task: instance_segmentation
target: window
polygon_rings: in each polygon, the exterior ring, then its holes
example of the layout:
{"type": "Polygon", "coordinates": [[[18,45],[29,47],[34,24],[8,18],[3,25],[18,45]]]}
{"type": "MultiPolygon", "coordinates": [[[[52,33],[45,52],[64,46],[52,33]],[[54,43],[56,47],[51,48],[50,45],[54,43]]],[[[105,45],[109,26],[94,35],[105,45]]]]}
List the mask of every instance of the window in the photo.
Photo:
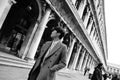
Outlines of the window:
{"type": "Polygon", "coordinates": [[[76,1],[75,5],[77,9],[78,9],[82,0],[76,0],[76,1]]]}

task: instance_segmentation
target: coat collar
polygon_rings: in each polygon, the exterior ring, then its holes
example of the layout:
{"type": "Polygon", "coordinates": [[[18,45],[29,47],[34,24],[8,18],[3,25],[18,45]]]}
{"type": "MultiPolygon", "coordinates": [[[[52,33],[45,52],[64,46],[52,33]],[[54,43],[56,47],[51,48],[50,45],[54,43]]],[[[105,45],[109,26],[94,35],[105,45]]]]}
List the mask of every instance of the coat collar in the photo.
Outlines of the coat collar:
{"type": "Polygon", "coordinates": [[[52,49],[50,53],[46,56],[46,58],[52,55],[53,53],[54,55],[54,52],[58,50],[61,46],[61,41],[59,41],[52,49]]]}

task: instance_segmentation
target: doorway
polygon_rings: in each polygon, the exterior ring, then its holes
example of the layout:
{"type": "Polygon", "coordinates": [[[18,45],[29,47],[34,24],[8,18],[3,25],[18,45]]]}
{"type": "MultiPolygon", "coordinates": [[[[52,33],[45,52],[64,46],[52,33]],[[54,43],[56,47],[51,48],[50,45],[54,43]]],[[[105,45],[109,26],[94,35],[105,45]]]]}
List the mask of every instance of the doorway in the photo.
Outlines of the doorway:
{"type": "Polygon", "coordinates": [[[34,0],[16,0],[16,4],[12,5],[12,6],[4,22],[0,31],[0,46],[2,46],[2,50],[3,49],[7,50],[11,52],[15,52],[15,53],[19,51],[21,47],[21,46],[25,39],[27,35],[25,34],[27,34],[29,29],[32,25],[33,24],[36,22],[39,14],[39,9],[37,5],[37,2],[34,0]]]}

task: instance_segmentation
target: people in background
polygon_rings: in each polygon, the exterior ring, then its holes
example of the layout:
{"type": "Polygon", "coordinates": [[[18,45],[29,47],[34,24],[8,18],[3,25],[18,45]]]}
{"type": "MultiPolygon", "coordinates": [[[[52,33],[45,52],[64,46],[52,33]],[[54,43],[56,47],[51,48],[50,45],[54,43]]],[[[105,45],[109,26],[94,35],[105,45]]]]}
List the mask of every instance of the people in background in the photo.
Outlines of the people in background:
{"type": "Polygon", "coordinates": [[[115,74],[113,75],[111,80],[118,80],[118,76],[119,75],[115,74]]]}
{"type": "Polygon", "coordinates": [[[103,73],[103,79],[106,80],[107,80],[108,76],[106,72],[104,75],[103,73]]]}
{"type": "Polygon", "coordinates": [[[101,63],[100,62],[97,66],[97,68],[96,66],[92,76],[91,80],[102,80],[102,72],[103,64],[101,63]]]}
{"type": "Polygon", "coordinates": [[[85,77],[86,73],[90,71],[90,68],[86,67],[85,66],[84,75],[85,77]]]}

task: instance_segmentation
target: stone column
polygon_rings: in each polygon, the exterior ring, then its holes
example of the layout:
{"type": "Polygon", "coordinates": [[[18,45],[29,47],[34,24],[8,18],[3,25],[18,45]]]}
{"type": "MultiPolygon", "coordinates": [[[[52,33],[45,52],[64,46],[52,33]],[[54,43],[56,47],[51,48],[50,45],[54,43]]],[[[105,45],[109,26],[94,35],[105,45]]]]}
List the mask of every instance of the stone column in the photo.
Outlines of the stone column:
{"type": "MultiPolygon", "coordinates": [[[[102,11],[100,6],[98,7],[96,13],[97,11],[97,16],[98,14],[100,18],[100,16],[102,11]]],[[[98,18],[99,20],[101,19],[99,18],[98,18]]]]}
{"type": "Polygon", "coordinates": [[[85,65],[83,69],[87,66],[89,61],[89,56],[90,58],[89,53],[87,58],[88,58],[86,61],[85,65]]]}
{"type": "Polygon", "coordinates": [[[95,2],[95,3],[96,8],[99,3],[99,0],[94,0],[95,2]]]}
{"type": "Polygon", "coordinates": [[[91,69],[94,65],[94,60],[92,58],[91,69]]]}
{"type": "Polygon", "coordinates": [[[75,6],[76,1],[77,0],[72,0],[72,1],[75,6]]]}
{"type": "Polygon", "coordinates": [[[92,28],[93,22],[93,19],[88,26],[87,31],[89,35],[92,28]]]}
{"type": "Polygon", "coordinates": [[[90,10],[85,17],[84,22],[85,29],[87,27],[88,21],[90,17],[90,10]]]}
{"type": "Polygon", "coordinates": [[[0,0],[0,30],[2,26],[2,25],[5,20],[6,16],[7,16],[10,9],[12,5],[16,3],[16,1],[14,0],[0,0]]]}
{"type": "Polygon", "coordinates": [[[95,29],[94,24],[93,27],[92,25],[93,29],[91,33],[90,37],[93,41],[93,37],[95,29]]]}
{"type": "Polygon", "coordinates": [[[76,54],[75,55],[72,67],[72,69],[75,69],[78,59],[79,55],[80,55],[80,51],[82,47],[82,45],[80,45],[76,54]]]}
{"type": "Polygon", "coordinates": [[[87,65],[90,69],[91,59],[92,61],[92,59],[90,55],[89,61],[87,65]]]}
{"type": "Polygon", "coordinates": [[[89,59],[86,65],[88,67],[90,67],[91,57],[90,55],[89,58],[87,59],[89,59]]]}
{"type": "Polygon", "coordinates": [[[96,33],[96,28],[94,26],[94,31],[92,41],[93,39],[93,43],[95,41],[96,33]]]}
{"type": "Polygon", "coordinates": [[[19,53],[18,52],[19,56],[20,57],[23,59],[24,59],[30,47],[30,45],[35,33],[39,24],[39,21],[38,21],[31,26],[30,27],[27,34],[25,39],[22,45],[19,53]]]}
{"type": "Polygon", "coordinates": [[[86,4],[86,0],[82,0],[79,7],[78,12],[80,16],[81,19],[83,15],[83,14],[86,4]]]}
{"type": "Polygon", "coordinates": [[[85,55],[86,51],[85,49],[81,56],[81,58],[79,62],[78,70],[81,70],[82,65],[85,55]]]}
{"type": "Polygon", "coordinates": [[[92,67],[93,61],[92,57],[91,60],[90,64],[89,65],[91,69],[92,67]]]}
{"type": "Polygon", "coordinates": [[[76,41],[76,38],[74,38],[72,42],[71,46],[68,51],[67,59],[67,63],[66,67],[67,67],[72,53],[74,45],[76,41]]]}
{"type": "Polygon", "coordinates": [[[86,65],[88,58],[89,55],[88,54],[87,52],[84,60],[83,63],[81,70],[82,71],[84,71],[84,69],[86,65]]]}
{"type": "Polygon", "coordinates": [[[90,64],[90,69],[89,73],[93,73],[94,69],[94,63],[93,58],[90,64]]]}
{"type": "Polygon", "coordinates": [[[37,30],[32,41],[27,55],[26,54],[26,59],[29,58],[27,59],[32,59],[33,60],[36,53],[38,47],[41,39],[44,31],[46,27],[46,25],[48,21],[51,11],[50,9],[47,9],[39,25],[38,26],[37,30]]]}

